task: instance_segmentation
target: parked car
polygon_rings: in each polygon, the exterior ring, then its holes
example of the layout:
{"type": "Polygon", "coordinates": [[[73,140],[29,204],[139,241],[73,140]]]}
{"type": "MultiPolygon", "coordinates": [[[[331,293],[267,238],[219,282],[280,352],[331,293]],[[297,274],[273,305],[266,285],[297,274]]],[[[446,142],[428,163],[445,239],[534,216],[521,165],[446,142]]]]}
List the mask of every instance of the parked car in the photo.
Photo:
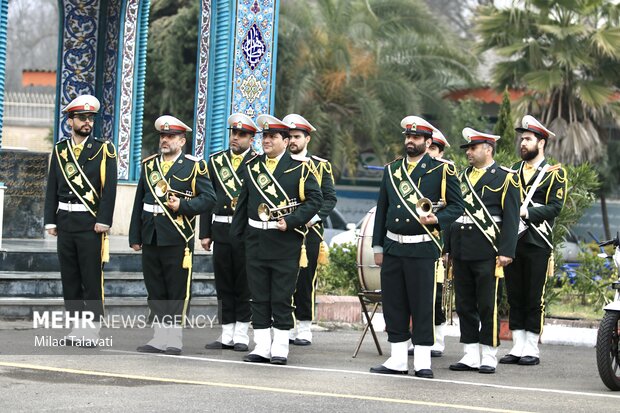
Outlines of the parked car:
{"type": "Polygon", "coordinates": [[[341,234],[346,232],[355,226],[353,223],[348,223],[342,213],[336,209],[335,207],[327,218],[324,223],[324,239],[327,244],[330,245],[333,238],[341,234]]]}

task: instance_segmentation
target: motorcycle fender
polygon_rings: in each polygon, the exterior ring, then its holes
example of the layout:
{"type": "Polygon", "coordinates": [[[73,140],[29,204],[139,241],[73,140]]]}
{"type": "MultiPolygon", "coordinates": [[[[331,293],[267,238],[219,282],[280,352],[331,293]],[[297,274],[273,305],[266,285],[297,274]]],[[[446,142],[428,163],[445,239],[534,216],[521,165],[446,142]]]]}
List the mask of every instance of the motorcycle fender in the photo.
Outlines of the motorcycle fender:
{"type": "Polygon", "coordinates": [[[620,301],[615,301],[610,303],[606,306],[604,308],[605,311],[616,311],[620,312],[620,301]]]}

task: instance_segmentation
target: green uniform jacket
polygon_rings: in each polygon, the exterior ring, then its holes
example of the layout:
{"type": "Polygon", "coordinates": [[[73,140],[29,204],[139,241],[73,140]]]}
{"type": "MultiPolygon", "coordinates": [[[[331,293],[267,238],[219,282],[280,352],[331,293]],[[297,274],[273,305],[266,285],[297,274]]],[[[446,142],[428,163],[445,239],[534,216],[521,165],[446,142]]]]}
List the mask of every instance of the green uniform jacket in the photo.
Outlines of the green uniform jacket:
{"type": "MultiPolygon", "coordinates": [[[[112,226],[117,184],[117,162],[115,149],[113,143],[96,138],[89,137],[84,143],[84,147],[77,160],[84,173],[96,191],[100,195],[100,199],[97,213],[95,218],[90,212],[70,212],[58,209],[58,202],[70,203],[80,203],[78,197],[74,194],[64,178],[61,167],[53,150],[48,178],[44,214],[44,225],[55,224],[60,230],[74,232],[94,230],[95,223],[112,226]],[[104,156],[106,157],[105,184],[102,189],[101,172],[101,164],[104,156]]],[[[60,151],[64,149],[70,150],[70,138],[59,141],[56,145],[60,151]]]]}
{"type": "MultiPolygon", "coordinates": [[[[231,216],[235,213],[231,205],[231,201],[216,175],[216,167],[219,171],[220,166],[214,161],[214,157],[218,156],[222,154],[232,163],[231,154],[229,149],[223,151],[217,152],[210,156],[208,163],[208,171],[216,196],[216,202],[212,208],[200,216],[200,226],[199,239],[210,238],[213,242],[230,243],[230,227],[229,223],[212,222],[212,215],[231,216]]],[[[244,164],[257,154],[253,150],[249,150],[243,159],[236,173],[239,174],[244,164]]]]}
{"type": "MultiPolygon", "coordinates": [[[[499,255],[514,258],[517,241],[517,236],[519,221],[520,195],[517,174],[510,173],[494,162],[474,186],[475,191],[491,215],[502,217],[502,222],[497,222],[500,232],[496,239],[497,253],[490,242],[475,224],[465,224],[454,222],[445,235],[444,252],[450,253],[453,258],[460,260],[486,260],[499,255]]],[[[468,167],[464,172],[468,177],[471,172],[472,167],[468,167]]]]}
{"type": "MultiPolygon", "coordinates": [[[[307,156],[311,160],[309,161],[318,173],[320,177],[320,187],[322,194],[323,202],[319,211],[318,214],[322,222],[315,225],[315,226],[320,232],[322,237],[324,230],[324,225],[329,215],[336,206],[337,200],[334,180],[332,173],[332,166],[330,162],[326,160],[308,153],[307,156]]],[[[321,237],[313,229],[308,233],[307,242],[312,243],[318,243],[322,241],[321,237]]]]}
{"type": "MultiPolygon", "coordinates": [[[[439,258],[440,251],[434,242],[426,242],[410,244],[401,244],[386,237],[387,230],[400,235],[418,235],[427,233],[420,223],[412,216],[402,204],[391,183],[389,175],[393,168],[400,168],[404,160],[398,159],[385,167],[377,205],[372,246],[383,246],[383,252],[394,256],[432,258],[439,258]]],[[[441,197],[442,179],[446,178],[445,208],[441,209],[435,213],[438,219],[438,225],[434,225],[429,228],[430,232],[445,230],[464,212],[464,206],[459,182],[454,166],[435,159],[425,154],[411,173],[412,180],[418,187],[424,197],[428,198],[433,202],[438,202],[441,197]]]]}
{"type": "MultiPolygon", "coordinates": [[[[553,166],[551,171],[547,171],[541,181],[536,190],[532,199],[533,203],[540,206],[533,207],[531,202],[528,208],[528,219],[525,220],[528,225],[526,232],[522,237],[522,241],[531,244],[544,248],[549,248],[548,244],[546,243],[532,226],[542,224],[546,220],[552,228],[555,219],[560,213],[565,201],[567,193],[566,186],[566,172],[562,167],[553,166]]],[[[529,182],[525,182],[522,171],[525,160],[513,165],[513,169],[517,170],[520,183],[521,193],[521,200],[525,198],[529,190],[536,179],[538,172],[534,173],[529,182]]],[[[546,160],[543,160],[539,167],[540,168],[547,164],[546,160]]],[[[551,237],[549,233],[549,241],[551,237]]]]}
{"type": "MultiPolygon", "coordinates": [[[[158,155],[154,155],[143,160],[143,165],[135,197],[129,232],[129,244],[141,244],[162,246],[186,244],[186,242],[170,220],[165,214],[155,214],[143,210],[143,204],[158,204],[146,183],[146,163],[158,155]]],[[[188,217],[192,217],[203,213],[213,206],[215,202],[215,193],[207,175],[206,160],[196,161],[194,157],[181,154],[170,168],[164,178],[169,182],[172,189],[183,192],[189,191],[195,195],[190,199],[181,198],[179,211],[175,212],[169,211],[173,218],[182,215],[188,217]]],[[[192,241],[190,247],[194,245],[192,241]]]]}
{"type": "Polygon", "coordinates": [[[263,197],[249,178],[249,169],[257,162],[265,162],[266,155],[257,156],[241,166],[239,170],[244,182],[234,215],[231,230],[231,236],[236,240],[245,240],[246,254],[247,259],[289,260],[299,258],[300,251],[303,238],[294,228],[305,228],[305,224],[319,211],[322,203],[321,191],[316,179],[307,166],[302,168],[302,162],[292,159],[289,153],[285,152],[274,170],[273,175],[290,199],[295,197],[300,203],[300,181],[303,168],[305,182],[303,191],[305,199],[295,211],[284,218],[287,224],[287,231],[283,232],[276,229],[263,230],[248,226],[248,218],[259,221],[258,208],[261,203],[265,202],[263,197]]]}

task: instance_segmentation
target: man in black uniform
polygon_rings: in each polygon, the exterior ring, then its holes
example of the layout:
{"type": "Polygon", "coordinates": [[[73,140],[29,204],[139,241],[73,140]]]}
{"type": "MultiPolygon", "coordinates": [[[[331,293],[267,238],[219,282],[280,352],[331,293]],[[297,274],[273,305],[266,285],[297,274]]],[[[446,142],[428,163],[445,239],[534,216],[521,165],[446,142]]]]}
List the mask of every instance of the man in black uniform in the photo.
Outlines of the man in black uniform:
{"type": "Polygon", "coordinates": [[[324,228],[323,223],[336,205],[337,201],[331,162],[309,153],[307,147],[311,139],[310,133],[317,131],[305,118],[296,114],[289,114],[283,118],[283,122],[290,127],[290,141],[289,150],[291,154],[309,158],[309,162],[321,189],[323,201],[320,211],[306,225],[308,229],[306,241],[308,260],[308,266],[300,269],[294,296],[295,316],[297,323],[296,328],[291,329],[289,337],[295,345],[306,346],[311,344],[312,340],[311,324],[314,317],[314,310],[317,266],[320,262],[325,265],[327,259],[328,249],[327,245],[323,239],[324,228]]]}
{"type": "Polygon", "coordinates": [[[426,152],[432,141],[432,133],[435,128],[422,118],[415,116],[408,116],[401,121],[405,136],[406,157],[397,159],[386,166],[379,193],[372,244],[375,255],[375,263],[381,266],[381,280],[384,314],[392,356],[383,364],[369,370],[374,373],[391,374],[408,374],[407,354],[408,342],[410,338],[415,346],[414,361],[415,376],[432,379],[430,350],[435,341],[434,332],[434,306],[436,284],[435,273],[441,250],[439,231],[447,228],[463,211],[463,202],[455,169],[450,164],[431,158],[426,152]],[[439,207],[421,215],[416,211],[418,202],[421,198],[427,198],[439,207]],[[410,318],[413,322],[413,331],[409,330],[410,318]]]}
{"type": "Polygon", "coordinates": [[[286,364],[289,350],[289,330],[294,326],[292,300],[300,266],[307,265],[307,257],[303,243],[307,229],[305,225],[319,211],[322,201],[320,188],[306,158],[290,155],[286,150],[290,138],[288,126],[271,115],[260,115],[257,120],[263,131],[263,155],[254,157],[243,165],[241,175],[243,183],[231,228],[231,238],[245,241],[248,282],[252,298],[251,304],[255,346],[254,350],[243,359],[248,362],[286,364]],[[272,326],[274,330],[273,342],[270,331],[272,326]]]}
{"type": "Polygon", "coordinates": [[[451,370],[460,371],[478,370],[482,373],[494,373],[497,365],[496,355],[499,344],[499,319],[497,310],[502,286],[500,281],[503,276],[503,268],[511,263],[515,254],[519,216],[520,196],[517,178],[514,171],[499,165],[493,159],[496,143],[500,136],[483,133],[470,128],[464,128],[462,134],[467,143],[463,145],[470,165],[460,176],[465,205],[465,213],[453,223],[446,235],[444,251],[452,259],[457,311],[465,355],[460,361],[449,366],[451,370]]]}
{"type": "Polygon", "coordinates": [[[99,99],[90,95],[83,95],[76,98],[62,110],[68,117],[68,124],[71,128],[71,137],[59,141],[54,147],[48,179],[45,206],[44,227],[50,235],[58,236],[57,248],[66,310],[70,312],[92,312],[96,321],[94,327],[76,326],[66,338],[66,344],[82,345],[98,339],[99,319],[104,313],[103,279],[103,261],[107,260],[107,234],[112,224],[117,184],[117,162],[115,148],[111,142],[91,136],[95,117],[100,107],[99,99]]]}
{"type": "Polygon", "coordinates": [[[251,148],[255,133],[261,131],[251,118],[241,113],[234,113],[227,119],[230,131],[229,142],[230,149],[211,154],[208,164],[208,169],[217,198],[214,208],[201,216],[200,223],[200,237],[203,248],[209,251],[213,242],[213,261],[222,333],[220,339],[206,345],[206,349],[232,349],[236,351],[247,351],[249,342],[248,330],[251,316],[250,303],[250,294],[247,281],[244,244],[230,241],[230,225],[241,188],[242,182],[237,173],[240,166],[256,154],[251,148]]]}
{"type": "Polygon", "coordinates": [[[520,234],[514,262],[506,268],[506,282],[508,301],[510,308],[509,325],[513,338],[513,347],[508,354],[500,359],[500,364],[539,365],[539,354],[538,343],[544,321],[544,292],[547,275],[553,275],[553,245],[551,235],[555,218],[560,214],[566,198],[566,171],[558,164],[551,166],[546,162],[544,152],[547,141],[556,135],[531,116],[525,115],[521,127],[516,129],[521,135],[520,155],[523,161],[512,167],[517,170],[520,183],[522,203],[520,210],[520,215],[523,221],[519,230],[520,234]]]}
{"type": "Polygon", "coordinates": [[[142,161],[143,166],[135,197],[129,232],[130,247],[136,251],[142,250],[142,263],[150,313],[154,328],[154,338],[145,345],[138,347],[138,352],[180,354],[182,349],[182,328],[189,308],[192,273],[192,255],[194,240],[195,217],[212,207],[215,201],[215,195],[207,174],[207,166],[205,161],[183,153],[183,148],[186,142],[185,133],[192,130],[174,116],[164,115],[155,120],[155,128],[160,134],[160,154],[153,154],[142,161]]]}

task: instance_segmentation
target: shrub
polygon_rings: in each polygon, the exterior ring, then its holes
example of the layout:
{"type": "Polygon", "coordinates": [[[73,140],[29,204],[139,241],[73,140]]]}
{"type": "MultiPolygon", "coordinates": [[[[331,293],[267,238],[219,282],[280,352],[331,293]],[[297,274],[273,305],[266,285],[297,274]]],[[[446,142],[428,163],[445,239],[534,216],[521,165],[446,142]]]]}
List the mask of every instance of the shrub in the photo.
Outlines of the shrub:
{"type": "Polygon", "coordinates": [[[338,295],[355,295],[361,290],[357,270],[357,264],[356,260],[357,250],[357,246],[351,243],[344,244],[335,246],[330,248],[329,257],[329,262],[326,266],[321,266],[317,269],[318,273],[318,290],[321,294],[338,295]]]}

